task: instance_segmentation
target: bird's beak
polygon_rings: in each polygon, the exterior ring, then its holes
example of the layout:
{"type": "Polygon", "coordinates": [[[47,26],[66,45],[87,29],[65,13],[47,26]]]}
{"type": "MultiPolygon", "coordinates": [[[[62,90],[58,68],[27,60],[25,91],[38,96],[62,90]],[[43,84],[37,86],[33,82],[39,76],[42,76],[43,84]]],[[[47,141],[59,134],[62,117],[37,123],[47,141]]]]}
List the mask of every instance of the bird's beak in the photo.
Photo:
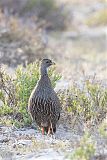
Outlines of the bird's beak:
{"type": "Polygon", "coordinates": [[[55,65],[55,62],[52,62],[52,65],[55,65]]]}

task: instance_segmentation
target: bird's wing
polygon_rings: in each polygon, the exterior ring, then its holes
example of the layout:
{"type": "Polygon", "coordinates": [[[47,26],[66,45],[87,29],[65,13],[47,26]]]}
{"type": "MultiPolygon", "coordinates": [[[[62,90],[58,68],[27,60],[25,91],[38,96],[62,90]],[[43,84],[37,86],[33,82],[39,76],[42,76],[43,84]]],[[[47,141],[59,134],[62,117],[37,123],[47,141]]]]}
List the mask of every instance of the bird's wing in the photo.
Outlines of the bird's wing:
{"type": "Polygon", "coordinates": [[[46,117],[49,117],[50,113],[50,106],[51,104],[49,100],[47,98],[47,100],[40,97],[34,97],[30,99],[28,105],[28,109],[33,119],[33,120],[38,121],[38,122],[42,120],[43,122],[43,118],[45,122],[46,117]]]}
{"type": "Polygon", "coordinates": [[[41,117],[41,119],[44,117],[49,117],[47,118],[52,117],[54,119],[58,120],[60,115],[60,107],[58,101],[53,100],[50,96],[48,99],[44,99],[39,97],[36,98],[34,98],[30,99],[28,107],[31,114],[33,118],[34,120],[35,118],[35,121],[39,118],[41,117]]]}

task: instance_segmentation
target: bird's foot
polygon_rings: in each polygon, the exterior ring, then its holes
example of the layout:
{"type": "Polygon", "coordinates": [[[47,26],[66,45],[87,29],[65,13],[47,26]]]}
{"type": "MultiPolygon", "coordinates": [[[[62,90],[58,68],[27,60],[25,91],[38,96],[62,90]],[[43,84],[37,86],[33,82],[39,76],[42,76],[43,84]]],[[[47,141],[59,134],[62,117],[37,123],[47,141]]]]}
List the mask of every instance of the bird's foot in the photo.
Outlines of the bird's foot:
{"type": "Polygon", "coordinates": [[[47,135],[53,139],[56,139],[55,135],[52,128],[50,127],[49,126],[47,135]]]}
{"type": "Polygon", "coordinates": [[[55,134],[47,134],[48,137],[53,139],[57,139],[56,138],[55,134]]]}

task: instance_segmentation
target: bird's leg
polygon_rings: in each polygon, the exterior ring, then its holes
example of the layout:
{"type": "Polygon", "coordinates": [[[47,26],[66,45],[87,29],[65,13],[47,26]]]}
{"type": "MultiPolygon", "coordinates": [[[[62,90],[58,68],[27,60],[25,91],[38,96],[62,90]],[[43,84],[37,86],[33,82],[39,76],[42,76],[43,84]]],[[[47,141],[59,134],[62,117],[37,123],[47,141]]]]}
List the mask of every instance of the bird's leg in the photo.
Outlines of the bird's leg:
{"type": "Polygon", "coordinates": [[[44,127],[40,128],[42,129],[42,135],[44,135],[44,127]]]}
{"type": "Polygon", "coordinates": [[[53,135],[54,134],[52,125],[48,127],[48,135],[52,134],[53,135]]]}
{"type": "Polygon", "coordinates": [[[51,127],[49,125],[48,130],[48,135],[52,134],[51,133],[51,127]]]}
{"type": "Polygon", "coordinates": [[[54,134],[53,130],[53,126],[51,122],[51,134],[53,135],[54,134]]]}
{"type": "Polygon", "coordinates": [[[48,128],[48,133],[49,137],[53,138],[51,139],[56,139],[56,138],[53,132],[53,128],[49,127],[48,128]]]}

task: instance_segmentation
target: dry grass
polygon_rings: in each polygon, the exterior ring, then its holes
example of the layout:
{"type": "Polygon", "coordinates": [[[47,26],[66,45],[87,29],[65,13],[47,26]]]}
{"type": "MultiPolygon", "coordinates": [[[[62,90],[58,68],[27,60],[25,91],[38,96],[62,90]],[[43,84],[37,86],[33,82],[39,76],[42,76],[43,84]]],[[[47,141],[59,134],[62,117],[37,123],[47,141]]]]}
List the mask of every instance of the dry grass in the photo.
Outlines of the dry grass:
{"type": "Polygon", "coordinates": [[[107,23],[107,9],[102,9],[104,10],[101,10],[95,13],[95,14],[88,18],[88,20],[86,20],[86,23],[87,25],[92,27],[93,26],[105,26],[107,23]]]}

